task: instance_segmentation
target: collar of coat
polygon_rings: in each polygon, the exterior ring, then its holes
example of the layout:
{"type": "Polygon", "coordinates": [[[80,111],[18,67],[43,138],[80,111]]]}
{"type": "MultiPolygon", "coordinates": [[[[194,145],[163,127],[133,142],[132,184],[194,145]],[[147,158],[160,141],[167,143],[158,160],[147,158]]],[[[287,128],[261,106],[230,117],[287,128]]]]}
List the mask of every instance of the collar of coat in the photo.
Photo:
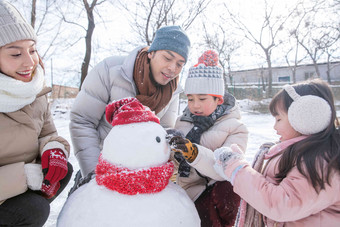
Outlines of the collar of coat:
{"type": "MultiPolygon", "coordinates": [[[[224,105],[226,107],[224,113],[223,112],[222,116],[229,114],[232,109],[235,108],[236,104],[236,100],[234,96],[231,94],[227,92],[225,92],[224,99],[224,103],[221,105],[224,105]]],[[[191,113],[188,107],[186,107],[183,112],[183,114],[180,119],[182,121],[193,122],[193,120],[191,116],[191,113]]]]}

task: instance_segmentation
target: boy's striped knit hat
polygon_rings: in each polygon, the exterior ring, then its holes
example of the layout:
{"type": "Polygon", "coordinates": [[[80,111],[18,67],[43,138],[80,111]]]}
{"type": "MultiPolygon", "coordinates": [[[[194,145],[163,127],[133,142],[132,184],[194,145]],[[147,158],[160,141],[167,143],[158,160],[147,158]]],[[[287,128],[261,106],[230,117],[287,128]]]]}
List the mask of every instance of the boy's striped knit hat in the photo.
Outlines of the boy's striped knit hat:
{"type": "Polygon", "coordinates": [[[31,25],[27,23],[25,19],[15,7],[6,1],[0,0],[0,47],[4,46],[10,43],[22,40],[30,40],[37,41],[37,37],[34,30],[31,25]]]}
{"type": "Polygon", "coordinates": [[[184,91],[186,95],[191,94],[207,94],[220,97],[224,97],[224,85],[225,87],[223,76],[223,70],[218,64],[218,54],[213,50],[206,50],[198,60],[198,63],[189,69],[189,73],[185,83],[185,87],[184,91]]]}

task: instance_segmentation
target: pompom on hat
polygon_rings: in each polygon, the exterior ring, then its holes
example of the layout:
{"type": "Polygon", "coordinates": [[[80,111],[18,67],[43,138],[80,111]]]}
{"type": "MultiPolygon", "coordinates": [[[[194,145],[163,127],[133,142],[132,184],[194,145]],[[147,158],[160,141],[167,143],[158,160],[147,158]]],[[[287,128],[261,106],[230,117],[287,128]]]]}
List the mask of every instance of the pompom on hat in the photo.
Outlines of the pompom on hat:
{"type": "Polygon", "coordinates": [[[133,123],[146,122],[152,121],[159,124],[160,122],[158,117],[147,107],[143,105],[135,98],[126,98],[115,101],[110,104],[106,106],[106,120],[113,126],[133,123]]]}
{"type": "Polygon", "coordinates": [[[27,22],[17,9],[12,5],[6,1],[0,0],[0,47],[4,46],[13,42],[24,40],[30,40],[37,41],[37,37],[35,32],[31,25],[27,23],[27,22]]]}
{"type": "Polygon", "coordinates": [[[179,54],[180,55],[187,61],[191,43],[185,31],[179,26],[166,26],[161,28],[156,31],[155,37],[148,51],[149,52],[160,50],[168,50],[173,51],[179,54]]]}
{"type": "Polygon", "coordinates": [[[225,92],[225,85],[223,77],[223,69],[218,64],[219,57],[217,53],[213,50],[207,50],[198,58],[198,63],[189,69],[188,77],[187,77],[184,91],[186,95],[191,94],[207,94],[216,96],[223,97],[225,92]]]}
{"type": "Polygon", "coordinates": [[[284,89],[293,100],[292,104],[288,107],[288,118],[289,122],[294,129],[296,131],[304,135],[309,135],[321,132],[321,131],[325,130],[330,123],[332,114],[331,108],[326,100],[318,96],[312,95],[308,95],[300,96],[295,90],[293,86],[289,85],[285,85],[284,89]]]}

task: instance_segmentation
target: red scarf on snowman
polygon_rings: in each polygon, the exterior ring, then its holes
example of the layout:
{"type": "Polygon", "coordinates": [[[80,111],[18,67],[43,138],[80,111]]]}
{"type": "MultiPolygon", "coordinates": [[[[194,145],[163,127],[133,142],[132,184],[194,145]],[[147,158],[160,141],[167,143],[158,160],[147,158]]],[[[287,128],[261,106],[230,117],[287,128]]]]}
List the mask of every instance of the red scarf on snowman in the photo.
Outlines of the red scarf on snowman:
{"type": "Polygon", "coordinates": [[[101,154],[96,169],[96,181],[98,185],[103,185],[107,188],[118,192],[124,194],[132,195],[139,194],[156,193],[161,191],[168,185],[170,177],[172,176],[174,169],[174,164],[170,161],[165,164],[159,166],[147,168],[133,170],[123,167],[119,167],[112,164],[103,159],[101,154]]]}
{"type": "MultiPolygon", "coordinates": [[[[168,184],[174,170],[174,164],[170,162],[159,166],[147,168],[133,170],[123,167],[116,166],[103,159],[101,154],[96,169],[96,181],[98,185],[103,185],[107,188],[118,192],[124,194],[132,195],[139,194],[154,193],[162,191],[168,184]]],[[[148,107],[144,106],[135,98],[130,97],[125,99],[117,100],[106,106],[106,119],[112,126],[143,122],[154,122],[159,124],[160,122],[158,118],[148,107]]]]}

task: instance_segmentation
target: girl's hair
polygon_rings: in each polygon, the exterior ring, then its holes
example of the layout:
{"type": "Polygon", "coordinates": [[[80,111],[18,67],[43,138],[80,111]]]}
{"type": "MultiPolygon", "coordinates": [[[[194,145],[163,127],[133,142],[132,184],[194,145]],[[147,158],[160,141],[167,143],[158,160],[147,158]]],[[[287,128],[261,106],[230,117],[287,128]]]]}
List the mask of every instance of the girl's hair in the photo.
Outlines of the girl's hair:
{"type": "MultiPolygon", "coordinates": [[[[278,167],[278,172],[275,176],[280,183],[288,174],[292,168],[296,165],[300,173],[306,177],[311,183],[317,192],[325,188],[325,183],[330,184],[330,177],[332,170],[340,171],[340,144],[339,121],[336,115],[336,111],[332,92],[328,84],[320,79],[315,79],[303,83],[294,85],[294,88],[298,94],[302,96],[307,95],[313,95],[318,96],[327,101],[330,106],[332,114],[330,124],[321,132],[310,135],[305,139],[294,144],[288,147],[282,155],[278,167]]],[[[274,96],[269,106],[270,111],[273,116],[277,116],[279,111],[285,111],[287,114],[289,108],[293,101],[293,100],[284,89],[274,96]]]]}

